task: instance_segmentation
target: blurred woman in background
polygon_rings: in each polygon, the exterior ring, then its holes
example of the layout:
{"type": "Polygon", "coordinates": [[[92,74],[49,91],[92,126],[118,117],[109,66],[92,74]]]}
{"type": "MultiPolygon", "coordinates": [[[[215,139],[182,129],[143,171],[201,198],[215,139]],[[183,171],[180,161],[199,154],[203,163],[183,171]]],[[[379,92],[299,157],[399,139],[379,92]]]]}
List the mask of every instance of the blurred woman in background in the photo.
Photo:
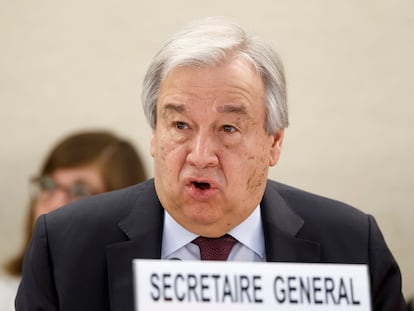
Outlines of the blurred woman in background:
{"type": "Polygon", "coordinates": [[[25,237],[24,244],[20,252],[5,265],[6,272],[10,277],[0,282],[0,310],[14,310],[14,299],[22,271],[22,265],[24,253],[30,241],[34,223],[38,216],[56,209],[68,203],[83,197],[126,187],[143,181],[147,179],[146,172],[139,154],[130,143],[106,131],[86,131],[70,135],[55,146],[46,158],[39,175],[30,180],[32,193],[26,218],[24,231],[25,237]]]}

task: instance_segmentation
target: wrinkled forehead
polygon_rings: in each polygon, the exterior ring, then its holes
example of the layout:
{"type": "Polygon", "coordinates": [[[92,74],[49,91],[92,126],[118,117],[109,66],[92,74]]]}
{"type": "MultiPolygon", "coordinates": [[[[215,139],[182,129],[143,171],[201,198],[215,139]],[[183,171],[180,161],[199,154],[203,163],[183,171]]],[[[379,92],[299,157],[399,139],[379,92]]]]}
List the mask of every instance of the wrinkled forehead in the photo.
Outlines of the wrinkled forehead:
{"type": "Polygon", "coordinates": [[[174,68],[164,80],[160,89],[157,108],[160,117],[165,119],[182,114],[189,116],[201,115],[206,118],[214,113],[215,117],[224,116],[237,116],[241,120],[252,119],[257,117],[257,121],[264,120],[265,111],[264,96],[264,88],[262,80],[250,66],[243,61],[238,60],[233,62],[227,63],[220,66],[199,68],[189,67],[174,68]]]}

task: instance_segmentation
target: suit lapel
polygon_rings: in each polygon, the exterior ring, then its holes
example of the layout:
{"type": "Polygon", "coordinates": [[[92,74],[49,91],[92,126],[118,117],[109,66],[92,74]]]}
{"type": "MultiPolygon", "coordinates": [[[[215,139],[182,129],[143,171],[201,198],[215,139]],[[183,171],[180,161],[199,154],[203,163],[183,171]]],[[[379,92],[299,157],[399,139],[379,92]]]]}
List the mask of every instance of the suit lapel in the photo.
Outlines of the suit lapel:
{"type": "Polygon", "coordinates": [[[280,194],[275,183],[268,181],[264,197],[261,203],[261,209],[265,240],[266,255],[267,261],[276,262],[320,262],[320,246],[317,242],[301,239],[297,236],[305,221],[291,209],[280,194]]]}
{"type": "Polygon", "coordinates": [[[149,182],[135,202],[130,214],[118,224],[119,228],[123,231],[126,236],[126,240],[122,242],[112,244],[107,246],[107,258],[108,282],[111,310],[133,310],[133,289],[132,266],[132,259],[138,258],[153,259],[159,259],[161,255],[161,250],[163,219],[163,209],[155,193],[153,182],[149,182]]]}
{"type": "MultiPolygon", "coordinates": [[[[108,284],[111,310],[133,310],[133,295],[132,258],[159,259],[161,256],[161,251],[163,220],[163,209],[156,195],[153,181],[148,181],[141,189],[141,194],[137,194],[138,198],[135,202],[130,214],[121,221],[118,226],[125,235],[125,241],[108,245],[107,252],[108,284]]],[[[297,235],[304,224],[303,219],[294,212],[286,203],[278,191],[276,184],[269,181],[261,205],[261,209],[264,232],[267,261],[276,262],[320,262],[320,246],[317,242],[301,239],[297,235]]]]}

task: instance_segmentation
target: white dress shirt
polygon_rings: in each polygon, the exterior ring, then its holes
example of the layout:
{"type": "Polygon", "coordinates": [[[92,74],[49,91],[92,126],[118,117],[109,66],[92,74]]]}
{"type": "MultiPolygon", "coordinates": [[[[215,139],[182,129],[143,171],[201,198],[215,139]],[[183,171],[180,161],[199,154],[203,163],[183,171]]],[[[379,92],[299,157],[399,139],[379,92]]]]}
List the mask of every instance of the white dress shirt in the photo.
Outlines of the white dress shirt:
{"type": "MultiPolygon", "coordinates": [[[[232,236],[238,241],[232,249],[227,260],[228,261],[265,261],[265,253],[263,229],[259,205],[246,220],[227,233],[232,236]]],[[[161,258],[166,259],[195,260],[200,260],[200,254],[198,246],[191,242],[198,236],[184,228],[173,219],[169,213],[165,211],[161,258]]]]}

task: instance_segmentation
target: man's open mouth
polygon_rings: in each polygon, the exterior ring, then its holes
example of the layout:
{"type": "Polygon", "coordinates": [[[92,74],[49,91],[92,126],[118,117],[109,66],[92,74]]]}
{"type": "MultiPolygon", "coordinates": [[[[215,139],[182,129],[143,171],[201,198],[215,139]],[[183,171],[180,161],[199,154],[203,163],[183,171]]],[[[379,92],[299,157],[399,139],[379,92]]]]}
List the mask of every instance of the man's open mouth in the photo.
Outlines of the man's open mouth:
{"type": "Polygon", "coordinates": [[[205,182],[195,182],[194,180],[193,184],[196,188],[202,190],[206,190],[210,189],[210,184],[205,182]]]}

